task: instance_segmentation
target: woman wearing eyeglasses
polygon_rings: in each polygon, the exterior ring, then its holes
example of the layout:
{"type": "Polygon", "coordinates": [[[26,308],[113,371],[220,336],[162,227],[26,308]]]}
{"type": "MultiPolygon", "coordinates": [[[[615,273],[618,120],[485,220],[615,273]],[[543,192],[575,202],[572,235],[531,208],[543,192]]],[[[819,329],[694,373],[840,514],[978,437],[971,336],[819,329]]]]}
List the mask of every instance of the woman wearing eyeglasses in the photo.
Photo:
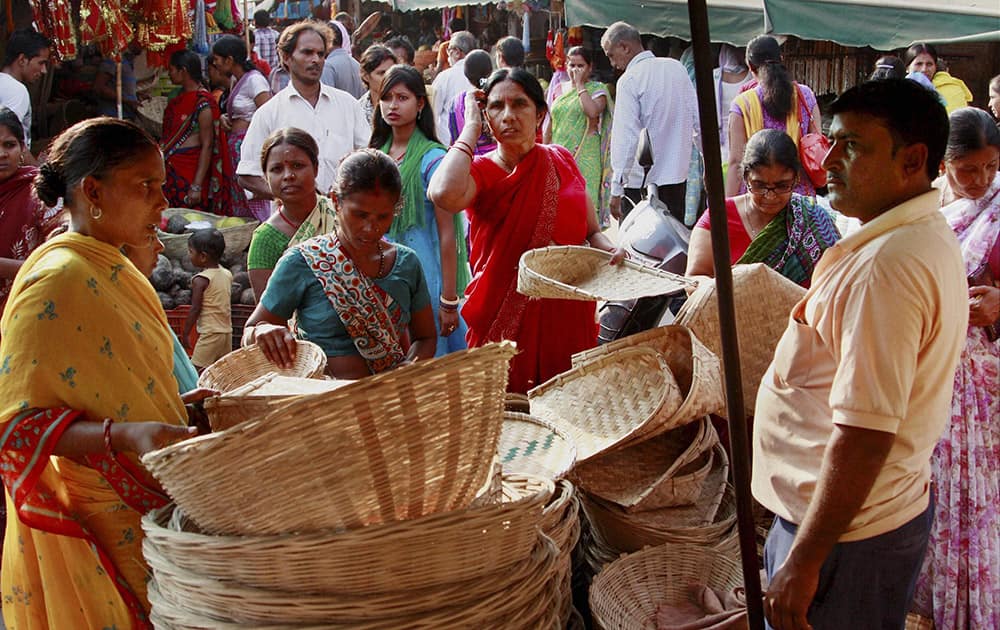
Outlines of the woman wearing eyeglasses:
{"type": "MultiPolygon", "coordinates": [[[[792,192],[798,182],[799,165],[798,150],[793,140],[782,130],[759,130],[747,143],[740,167],[748,192],[725,200],[730,244],[730,260],[732,264],[764,263],[798,284],[808,287],[814,266],[824,251],[841,238],[829,214],[813,198],[792,192]]],[[[690,239],[686,276],[715,276],[708,210],[697,223],[690,239]]]]}

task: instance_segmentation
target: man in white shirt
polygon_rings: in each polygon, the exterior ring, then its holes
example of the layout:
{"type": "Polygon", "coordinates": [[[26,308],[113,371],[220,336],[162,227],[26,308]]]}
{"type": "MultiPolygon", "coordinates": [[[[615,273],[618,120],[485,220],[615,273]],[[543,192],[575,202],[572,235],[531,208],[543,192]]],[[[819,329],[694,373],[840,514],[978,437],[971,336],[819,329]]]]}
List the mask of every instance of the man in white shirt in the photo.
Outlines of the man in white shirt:
{"type": "Polygon", "coordinates": [[[31,164],[36,163],[30,151],[31,136],[31,101],[26,85],[32,83],[46,73],[50,55],[51,40],[32,29],[28,28],[15,31],[8,40],[2,70],[0,74],[0,104],[14,112],[20,120],[24,129],[24,141],[29,150],[24,152],[25,162],[31,164]]]}
{"type": "Polygon", "coordinates": [[[464,68],[464,60],[466,55],[477,47],[475,38],[469,31],[460,31],[453,34],[449,42],[447,53],[451,67],[441,72],[434,80],[432,84],[432,102],[438,139],[444,141],[450,138],[449,123],[450,104],[459,93],[474,89],[465,75],[464,68]]]}
{"type": "Polygon", "coordinates": [[[291,76],[290,83],[255,112],[243,142],[237,171],[240,185],[253,193],[256,198],[274,198],[265,180],[260,160],[261,150],[267,137],[276,130],[287,127],[301,128],[313,136],[320,149],[320,163],[316,183],[319,194],[328,193],[334,181],[340,159],[355,149],[367,146],[372,131],[358,102],[347,93],[323,84],[320,80],[326,55],[332,36],[328,26],[314,22],[300,22],[286,29],[278,42],[279,52],[291,76]]]}
{"type": "Polygon", "coordinates": [[[641,199],[643,171],[635,162],[635,153],[641,130],[646,128],[652,145],[654,160],[646,184],[657,184],[659,199],[664,202],[674,217],[683,222],[685,211],[686,183],[693,145],[700,130],[695,90],[683,65],[675,59],[657,57],[643,48],[639,32],[625,22],[616,22],[609,27],[602,38],[601,44],[613,67],[623,73],[618,81],[611,135],[611,160],[612,172],[610,209],[613,216],[623,219],[630,208],[622,208],[621,197],[626,194],[634,203],[641,199]]]}

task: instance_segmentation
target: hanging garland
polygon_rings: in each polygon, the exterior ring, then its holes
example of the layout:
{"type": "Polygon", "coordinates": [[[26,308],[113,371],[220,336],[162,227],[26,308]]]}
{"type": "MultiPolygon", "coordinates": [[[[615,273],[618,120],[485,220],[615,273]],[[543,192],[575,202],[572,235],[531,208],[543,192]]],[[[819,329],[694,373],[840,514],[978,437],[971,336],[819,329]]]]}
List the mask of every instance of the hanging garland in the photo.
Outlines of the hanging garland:
{"type": "Polygon", "coordinates": [[[76,34],[72,16],[72,10],[69,0],[32,0],[31,6],[35,22],[52,41],[56,56],[61,59],[69,60],[75,58],[77,54],[76,34]]]}

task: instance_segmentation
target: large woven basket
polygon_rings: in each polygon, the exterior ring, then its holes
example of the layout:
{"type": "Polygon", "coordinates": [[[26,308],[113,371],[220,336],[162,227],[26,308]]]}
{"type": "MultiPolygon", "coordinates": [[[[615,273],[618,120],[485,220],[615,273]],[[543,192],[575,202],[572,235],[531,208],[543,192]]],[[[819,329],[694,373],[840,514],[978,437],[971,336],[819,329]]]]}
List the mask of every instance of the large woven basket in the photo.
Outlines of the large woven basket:
{"type": "Polygon", "coordinates": [[[634,435],[641,433],[657,433],[661,425],[673,416],[682,401],[678,386],[663,360],[656,351],[646,348],[626,348],[607,354],[570,370],[529,391],[532,413],[565,431],[576,442],[578,463],[584,461],[629,440],[634,435]]]}
{"type": "Polygon", "coordinates": [[[475,580],[526,561],[537,542],[537,532],[554,488],[550,480],[524,477],[520,480],[508,478],[508,484],[518,484],[520,493],[511,501],[342,532],[320,532],[274,536],[212,536],[203,533],[172,506],[146,514],[141,523],[147,539],[169,563],[178,569],[207,578],[232,581],[261,589],[356,595],[434,587],[475,580]]]}
{"type": "MultiPolygon", "coordinates": [[[[244,224],[222,228],[218,228],[225,240],[224,257],[231,257],[244,251],[249,247],[254,231],[260,222],[252,219],[244,219],[244,224]]],[[[181,260],[188,256],[188,242],[192,233],[176,234],[158,232],[160,240],[164,243],[164,255],[171,259],[181,260]]],[[[164,211],[162,216],[168,219],[174,216],[193,215],[198,215],[198,219],[207,221],[215,225],[218,221],[228,218],[221,216],[188,208],[169,208],[164,211]]]]}
{"type": "MultiPolygon", "coordinates": [[[[683,326],[669,325],[634,334],[574,355],[572,361],[574,366],[580,365],[611,352],[630,347],[644,347],[656,350],[666,362],[679,387],[684,400],[673,416],[663,424],[663,428],[672,428],[708,414],[716,413],[725,409],[725,400],[719,358],[696,337],[691,330],[683,326]]],[[[649,436],[637,436],[632,442],[649,436]]]]}
{"type": "MultiPolygon", "coordinates": [[[[745,411],[752,416],[761,379],[772,360],[777,343],[788,325],[791,309],[804,296],[805,290],[762,263],[756,263],[749,265],[736,265],[733,269],[733,297],[735,306],[745,411]]],[[[708,280],[689,296],[674,322],[686,326],[714,353],[721,358],[721,333],[715,283],[708,280]]],[[[725,415],[723,408],[719,413],[725,415]]]]}
{"type": "Polygon", "coordinates": [[[595,301],[622,301],[636,299],[641,297],[675,293],[695,283],[681,276],[655,269],[627,260],[617,265],[610,265],[611,253],[584,246],[552,246],[527,251],[521,257],[519,263],[517,291],[530,297],[595,301]]]}
{"type": "Polygon", "coordinates": [[[706,416],[699,421],[685,425],[635,445],[611,451],[575,467],[570,478],[589,494],[612,502],[631,512],[694,504],[701,494],[702,486],[708,476],[714,462],[713,447],[718,443],[718,436],[710,420],[706,416]]]}
{"type": "Polygon", "coordinates": [[[166,96],[151,96],[140,103],[137,109],[138,117],[138,121],[141,127],[150,133],[155,139],[160,139],[162,135],[162,127],[165,110],[169,100],[166,96]]]}
{"type": "Polygon", "coordinates": [[[508,574],[495,573],[466,588],[473,593],[472,599],[463,591],[461,583],[452,584],[445,590],[428,593],[414,592],[372,593],[368,596],[350,598],[339,595],[322,595],[300,592],[279,592],[244,587],[236,583],[208,580],[173,570],[153,554],[154,581],[149,591],[153,617],[159,620],[167,619],[168,627],[239,627],[324,628],[372,630],[488,627],[505,619],[504,628],[537,628],[537,620],[546,616],[551,601],[552,575],[556,572],[557,552],[551,541],[536,533],[537,545],[527,560],[508,574]],[[420,613],[397,614],[411,605],[410,599],[417,600],[420,613]]]}
{"type": "Polygon", "coordinates": [[[590,588],[590,606],[595,626],[607,630],[646,630],[656,627],[657,608],[661,605],[677,605],[689,603],[691,586],[707,586],[716,590],[729,591],[743,584],[742,568],[736,558],[719,550],[675,544],[665,544],[625,556],[607,566],[595,579],[590,588]]]}
{"type": "Polygon", "coordinates": [[[593,530],[592,534],[599,538],[607,549],[613,552],[635,552],[648,545],[654,545],[666,542],[679,542],[706,545],[716,545],[730,534],[735,524],[735,497],[732,487],[725,482],[725,476],[728,472],[728,461],[720,445],[715,445],[713,467],[702,487],[702,493],[694,505],[630,513],[616,505],[585,493],[580,493],[581,505],[593,530]]]}
{"type": "Polygon", "coordinates": [[[489,480],[500,431],[509,360],[515,351],[512,342],[501,342],[421,362],[361,380],[326,394],[298,397],[274,409],[264,420],[243,423],[226,431],[198,437],[144,455],[142,461],[187,515],[209,534],[261,535],[359,527],[467,508],[489,480]]]}
{"type": "Polygon", "coordinates": [[[521,473],[555,479],[562,477],[573,465],[576,459],[576,445],[561,429],[546,421],[526,414],[506,411],[501,429],[498,450],[504,473],[521,473]]]}
{"type": "Polygon", "coordinates": [[[282,376],[322,379],[327,361],[326,355],[320,347],[312,342],[296,340],[296,356],[292,367],[287,369],[280,368],[271,362],[256,344],[236,350],[224,356],[204,370],[198,380],[199,387],[209,388],[225,393],[245,385],[272,372],[282,376]]]}

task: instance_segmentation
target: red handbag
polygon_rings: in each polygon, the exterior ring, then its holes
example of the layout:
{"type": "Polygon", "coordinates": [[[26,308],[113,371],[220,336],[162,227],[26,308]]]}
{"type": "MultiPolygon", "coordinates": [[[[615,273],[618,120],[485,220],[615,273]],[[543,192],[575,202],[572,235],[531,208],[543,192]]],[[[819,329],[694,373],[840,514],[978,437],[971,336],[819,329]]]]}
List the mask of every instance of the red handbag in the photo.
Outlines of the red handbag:
{"type": "Polygon", "coordinates": [[[825,169],[822,168],[822,163],[830,147],[830,143],[824,135],[817,133],[810,133],[801,137],[799,143],[800,161],[803,169],[816,189],[825,186],[827,178],[825,169]]]}

